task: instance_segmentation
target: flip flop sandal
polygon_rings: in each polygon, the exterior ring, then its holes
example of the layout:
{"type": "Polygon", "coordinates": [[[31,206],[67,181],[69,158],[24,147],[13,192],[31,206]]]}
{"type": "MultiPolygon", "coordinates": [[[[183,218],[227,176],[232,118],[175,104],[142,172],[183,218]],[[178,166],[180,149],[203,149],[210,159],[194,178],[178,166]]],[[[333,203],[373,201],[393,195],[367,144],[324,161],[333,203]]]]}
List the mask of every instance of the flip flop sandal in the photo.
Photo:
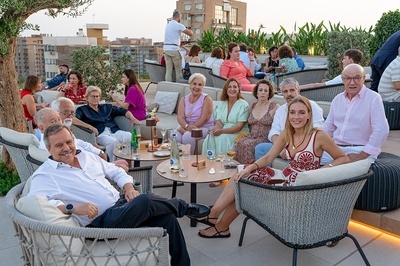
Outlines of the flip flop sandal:
{"type": "Polygon", "coordinates": [[[198,222],[212,227],[216,225],[215,224],[209,221],[212,220],[216,220],[217,222],[218,218],[212,218],[208,216],[204,219],[193,219],[196,220],[198,222]]]}
{"type": "Polygon", "coordinates": [[[226,235],[224,235],[220,234],[226,232],[230,229],[229,228],[225,230],[221,231],[218,231],[218,230],[215,226],[214,224],[213,226],[211,226],[205,229],[206,230],[213,227],[216,231],[216,233],[215,234],[210,236],[204,235],[199,232],[198,233],[199,236],[203,238],[228,238],[232,235],[229,233],[226,235]]]}

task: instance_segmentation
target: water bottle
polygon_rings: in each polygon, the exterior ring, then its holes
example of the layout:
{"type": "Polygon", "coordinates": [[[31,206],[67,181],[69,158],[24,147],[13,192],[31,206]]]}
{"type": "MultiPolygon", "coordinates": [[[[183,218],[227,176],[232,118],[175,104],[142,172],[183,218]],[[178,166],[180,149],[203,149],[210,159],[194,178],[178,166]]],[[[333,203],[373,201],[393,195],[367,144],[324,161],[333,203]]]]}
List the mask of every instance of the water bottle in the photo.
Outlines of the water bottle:
{"type": "Polygon", "coordinates": [[[173,133],[172,136],[172,140],[170,150],[170,170],[173,172],[178,172],[180,168],[180,159],[179,148],[178,143],[176,137],[176,133],[173,133]]]}
{"type": "Polygon", "coordinates": [[[211,160],[215,160],[216,158],[216,147],[215,138],[211,129],[208,136],[207,145],[207,159],[211,160]]]}
{"type": "Polygon", "coordinates": [[[138,146],[138,137],[136,125],[135,124],[132,128],[131,137],[131,152],[133,157],[137,154],[138,146]]]}

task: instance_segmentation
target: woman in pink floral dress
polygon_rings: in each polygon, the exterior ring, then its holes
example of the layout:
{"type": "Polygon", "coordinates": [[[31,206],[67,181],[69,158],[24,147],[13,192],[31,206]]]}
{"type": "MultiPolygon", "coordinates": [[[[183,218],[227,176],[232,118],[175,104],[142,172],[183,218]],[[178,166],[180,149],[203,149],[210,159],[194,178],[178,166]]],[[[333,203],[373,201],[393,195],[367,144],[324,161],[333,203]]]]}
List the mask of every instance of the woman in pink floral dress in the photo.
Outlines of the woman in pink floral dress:
{"type": "Polygon", "coordinates": [[[251,112],[248,121],[250,132],[249,134],[243,137],[238,140],[235,148],[236,152],[235,160],[242,164],[246,164],[254,162],[255,158],[255,152],[254,154],[255,147],[258,143],[268,142],[268,136],[273,120],[274,115],[279,105],[276,101],[269,101],[274,95],[273,87],[269,81],[263,79],[258,81],[253,90],[253,94],[257,101],[251,105],[251,112]]]}

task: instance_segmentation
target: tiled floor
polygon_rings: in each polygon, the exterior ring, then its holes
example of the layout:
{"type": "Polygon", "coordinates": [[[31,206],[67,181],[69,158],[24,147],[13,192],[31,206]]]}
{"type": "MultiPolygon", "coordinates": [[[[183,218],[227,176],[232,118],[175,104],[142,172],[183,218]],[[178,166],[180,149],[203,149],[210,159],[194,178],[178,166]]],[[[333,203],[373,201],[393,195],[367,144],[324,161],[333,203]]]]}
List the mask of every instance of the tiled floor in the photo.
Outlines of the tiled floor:
{"type": "MultiPolygon", "coordinates": [[[[204,239],[197,236],[197,231],[205,226],[199,225],[195,228],[189,226],[189,219],[181,217],[180,221],[192,261],[192,265],[198,266],[203,265],[221,266],[226,265],[275,265],[291,265],[292,250],[281,243],[253,222],[249,220],[242,248],[237,245],[243,216],[241,215],[235,220],[230,229],[232,236],[226,239],[204,239]]],[[[357,238],[372,265],[400,266],[400,239],[352,222],[349,225],[349,232],[357,238]]],[[[298,256],[298,265],[317,266],[327,265],[355,266],[364,264],[352,241],[346,237],[334,248],[323,247],[309,250],[299,251],[298,256]]],[[[0,226],[1,230],[0,237],[0,265],[21,265],[22,261],[20,260],[21,252],[10,221],[4,210],[4,197],[0,197],[0,226]]],[[[224,187],[209,188],[207,184],[199,184],[198,189],[198,201],[211,206],[224,187]]],[[[392,131],[382,150],[400,155],[400,131],[392,131]]],[[[182,187],[178,187],[177,196],[188,201],[190,187],[186,185],[182,187]]],[[[158,188],[153,192],[167,197],[171,197],[171,188],[158,188]]],[[[155,184],[169,182],[155,174],[155,184]]],[[[154,96],[154,88],[152,85],[148,91],[149,97],[154,96]]]]}

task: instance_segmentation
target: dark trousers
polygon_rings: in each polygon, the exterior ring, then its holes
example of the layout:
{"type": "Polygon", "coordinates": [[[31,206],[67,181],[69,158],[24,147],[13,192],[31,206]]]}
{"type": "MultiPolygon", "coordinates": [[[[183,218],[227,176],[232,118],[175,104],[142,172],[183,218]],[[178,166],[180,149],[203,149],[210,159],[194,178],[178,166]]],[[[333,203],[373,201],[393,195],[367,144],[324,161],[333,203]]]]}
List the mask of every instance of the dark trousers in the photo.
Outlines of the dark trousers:
{"type": "Polygon", "coordinates": [[[188,204],[184,201],[176,198],[168,199],[152,194],[142,194],[129,202],[128,203],[122,195],[115,205],[107,210],[100,216],[93,220],[87,227],[110,228],[126,228],[149,227],[161,227],[167,230],[169,237],[169,250],[171,257],[171,264],[185,266],[190,265],[190,259],[188,254],[184,237],[176,217],[183,217],[186,213],[188,204]]]}

